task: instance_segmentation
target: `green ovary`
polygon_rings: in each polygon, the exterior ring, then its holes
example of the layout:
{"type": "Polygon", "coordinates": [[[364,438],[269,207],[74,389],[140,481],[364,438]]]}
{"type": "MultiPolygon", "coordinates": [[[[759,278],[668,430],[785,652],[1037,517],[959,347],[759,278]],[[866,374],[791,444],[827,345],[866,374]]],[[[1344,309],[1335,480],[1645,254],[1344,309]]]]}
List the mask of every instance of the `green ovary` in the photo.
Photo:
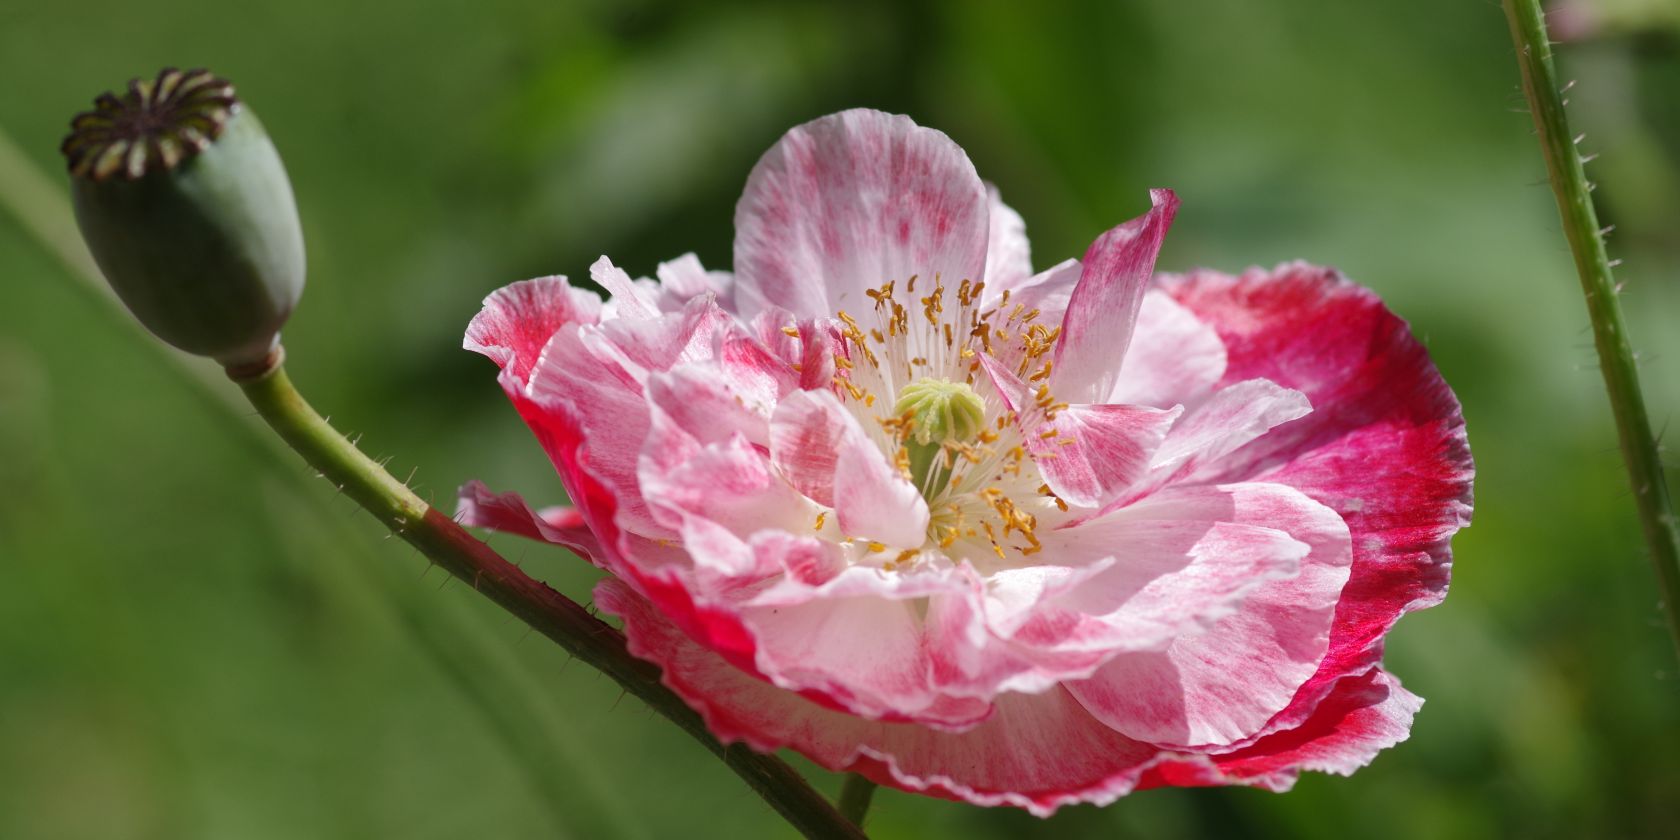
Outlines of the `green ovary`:
{"type": "Polygon", "coordinates": [[[941,453],[950,445],[968,444],[977,439],[985,424],[985,403],[969,384],[933,378],[923,378],[903,388],[894,407],[895,416],[910,418],[907,446],[911,479],[930,501],[943,489],[951,470],[951,457],[941,453]]]}

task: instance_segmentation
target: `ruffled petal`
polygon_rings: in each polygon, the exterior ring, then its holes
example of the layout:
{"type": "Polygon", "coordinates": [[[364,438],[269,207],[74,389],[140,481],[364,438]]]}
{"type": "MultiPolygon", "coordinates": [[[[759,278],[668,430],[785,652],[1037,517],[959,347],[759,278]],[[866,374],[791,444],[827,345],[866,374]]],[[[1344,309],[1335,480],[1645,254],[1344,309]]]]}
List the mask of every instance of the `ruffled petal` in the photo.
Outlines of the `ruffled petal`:
{"type": "Polygon", "coordinates": [[[1065,804],[1107,804],[1142,786],[1240,784],[1287,790],[1302,769],[1346,774],[1370,761],[1377,752],[1404,739],[1420,701],[1378,670],[1342,681],[1299,729],[1275,734],[1247,748],[1224,755],[1173,753],[1130,739],[1095,720],[1064,690],[1000,697],[991,718],[958,734],[918,725],[867,720],[836,711],[750,676],[689,639],[646,601],[615,580],[598,584],[594,601],[604,611],[622,617],[631,653],[660,665],[663,681],[703,716],[709,729],[726,743],[743,742],[762,752],[790,746],[829,770],[858,772],[885,786],[987,806],[1010,805],[1047,817],[1065,804]]]}
{"type": "Polygon", "coordinates": [[[1114,500],[1147,471],[1156,452],[1182,410],[1178,407],[1166,410],[1145,406],[1111,405],[1070,405],[1051,417],[1031,398],[1029,388],[1001,361],[983,353],[978,356],[987,375],[1005,406],[1016,414],[1026,446],[1053,493],[1070,504],[1094,510],[1114,500]]]}
{"type": "Polygon", "coordinates": [[[1060,400],[1072,403],[1101,403],[1113,392],[1156,257],[1178,207],[1178,199],[1171,190],[1151,190],[1152,210],[1103,234],[1094,241],[1083,258],[1081,274],[1063,317],[1061,335],[1055,350],[1052,389],[1060,400]]]}
{"type": "Polygon", "coordinates": [[[1297,727],[1270,735],[1243,749],[1219,755],[1174,758],[1154,765],[1141,779],[1139,789],[1167,786],[1206,786],[1244,784],[1280,792],[1290,790],[1301,771],[1316,771],[1346,776],[1369,764],[1379,752],[1408,739],[1412,721],[1424,701],[1402,687],[1396,678],[1376,667],[1359,675],[1343,678],[1297,727]]]}
{"type": "Polygon", "coordinates": [[[989,239],[984,277],[985,288],[983,300],[989,302],[1001,295],[1003,290],[1019,287],[1031,277],[1030,244],[1026,233],[1025,222],[1019,214],[1003,202],[997,187],[987,184],[989,204],[989,239]]]}
{"type": "Polygon", "coordinates": [[[1226,358],[1224,346],[1217,333],[1169,295],[1157,288],[1145,293],[1131,339],[1113,389],[1105,401],[1109,403],[1169,407],[1175,405],[1195,406],[1206,397],[1225,372],[1226,358]]]}
{"type": "Polygon", "coordinates": [[[1177,407],[1166,409],[1127,405],[1075,405],[1063,410],[1027,438],[1027,444],[1053,493],[1073,505],[1096,509],[1117,498],[1142,475],[1183,409],[1177,407]]]}
{"type": "Polygon", "coordinates": [[[718,443],[738,434],[757,446],[767,446],[769,416],[774,407],[775,394],[754,394],[724,372],[724,364],[684,364],[667,372],[649,375],[646,385],[646,395],[649,403],[660,408],[679,429],[703,443],[718,443]]]}
{"type": "Polygon", "coordinates": [[[890,787],[961,799],[981,805],[1015,805],[1046,816],[1061,805],[1080,801],[1107,802],[1129,791],[1155,756],[1155,750],[1101,726],[1060,689],[1040,696],[1011,695],[1000,699],[991,718],[959,735],[919,725],[866,720],[834,710],[750,676],[689,639],[649,604],[616,580],[598,583],[594,600],[602,610],[623,618],[631,652],[662,667],[663,681],[703,715],[710,730],[725,743],[742,741],[763,752],[791,746],[829,770],[854,770],[890,787]]]}
{"type": "Polygon", "coordinates": [[[1335,512],[1289,487],[1275,484],[1242,484],[1213,487],[1172,488],[1149,497],[1141,506],[1159,508],[1156,516],[1219,517],[1220,521],[1277,530],[1303,546],[1298,573],[1254,582],[1234,612],[1202,632],[1175,636],[1163,650],[1121,654],[1087,680],[1068,684],[1069,689],[1099,720],[1132,737],[1169,747],[1223,746],[1254,736],[1278,712],[1288,705],[1296,692],[1316,670],[1326,651],[1331,620],[1353,556],[1348,530],[1335,512]]]}
{"type": "Polygon", "coordinates": [[[830,507],[834,505],[834,477],[840,444],[845,430],[844,411],[835,412],[814,392],[799,392],[778,403],[771,420],[769,449],[772,461],[782,476],[797,490],[820,504],[830,507]]]}
{"type": "MultiPolygon", "coordinates": [[[[1009,307],[1019,304],[1028,310],[1036,309],[1040,311],[1039,323],[1060,323],[1064,319],[1068,304],[1084,269],[1078,259],[1069,259],[1027,278],[1010,290],[1009,307]]],[[[1001,294],[996,301],[988,301],[987,306],[1002,305],[1001,294]]]]}
{"type": "Polygon", "coordinates": [[[791,531],[807,528],[815,515],[814,506],[773,473],[769,460],[740,433],[716,442],[702,443],[685,432],[658,406],[640,458],[639,475],[641,489],[657,521],[685,534],[684,544],[699,564],[706,556],[687,536],[690,525],[713,524],[742,541],[761,530],[776,529],[791,531]]]}
{"type": "Polygon", "coordinates": [[[987,193],[964,152],[943,133],[918,126],[908,118],[860,108],[827,116],[790,130],[755,166],[736,210],[734,247],[737,302],[746,318],[774,305],[803,318],[831,317],[844,308],[860,313],[871,305],[864,290],[913,276],[942,277],[949,283],[983,277],[989,233],[987,193]]]}
{"type": "Polygon", "coordinates": [[[1173,640],[1201,632],[1235,612],[1240,602],[1267,581],[1293,579],[1312,546],[1289,530],[1300,517],[1334,518],[1332,512],[1287,488],[1259,485],[1172,488],[1091,521],[1042,536],[1045,556],[1070,567],[1110,559],[1112,567],[1036,608],[1032,620],[1012,638],[1045,647],[1082,646],[1111,653],[1165,649],[1173,640]]]}
{"type": "Polygon", "coordinates": [[[791,394],[779,404],[771,422],[771,459],[788,482],[809,498],[835,509],[841,530],[846,536],[877,541],[900,549],[918,547],[925,541],[929,518],[928,505],[917,490],[884,455],[859,424],[831,393],[824,391],[802,391],[791,394]]]}
{"type": "Polygon", "coordinates": [[[1304,394],[1263,379],[1254,379],[1235,383],[1218,390],[1175,424],[1155,452],[1150,467],[1155,483],[1195,481],[1199,475],[1220,473],[1220,464],[1225,457],[1277,427],[1310,414],[1313,408],[1304,394]]]}
{"type": "Polygon", "coordinates": [[[1229,357],[1225,383],[1261,378],[1303,393],[1315,408],[1311,414],[1275,429],[1221,460],[1220,470],[1205,480],[1262,480],[1291,486],[1340,513],[1350,531],[1355,560],[1335,612],[1327,652],[1316,673],[1264,730],[1280,731],[1302,724],[1340,679],[1366,672],[1381,660],[1384,636],[1402,614],[1439,603],[1450,579],[1450,538],[1469,521],[1474,470],[1457,400],[1409,329],[1375,295],[1331,270],[1295,262],[1270,271],[1254,269],[1239,277],[1209,272],[1164,278],[1163,287],[1220,333],[1229,357]]]}
{"type": "Polygon", "coordinates": [[[494,493],[482,481],[472,480],[458,489],[455,519],[461,525],[511,533],[531,539],[563,546],[591,561],[602,553],[599,543],[580,512],[572,507],[556,506],[534,512],[516,492],[494,493]]]}
{"type": "Polygon", "coordinates": [[[917,722],[951,730],[969,727],[991,714],[991,705],[986,699],[946,696],[930,679],[929,652],[917,601],[962,586],[944,573],[890,574],[864,566],[852,566],[817,586],[789,580],[754,596],[742,610],[742,619],[759,641],[755,661],[756,670],[777,685],[818,695],[834,706],[866,718],[917,722]]]}
{"type": "Polygon", "coordinates": [[[572,500],[578,501],[578,491],[569,481],[580,480],[584,460],[591,476],[614,498],[615,527],[652,540],[669,540],[677,535],[654,519],[641,492],[636,465],[651,424],[645,384],[651,370],[662,371],[684,363],[709,361],[720,331],[730,320],[710,299],[693,300],[682,312],[658,315],[644,319],[613,318],[597,325],[569,326],[555,334],[532,369],[525,395],[515,403],[561,472],[572,500]],[[562,450],[579,459],[580,463],[564,464],[562,450]]]}
{"type": "Polygon", "coordinates": [[[599,325],[580,330],[581,339],[590,352],[636,382],[644,381],[648,372],[666,370],[678,364],[711,360],[714,356],[719,338],[734,327],[735,321],[717,306],[715,300],[705,296],[692,300],[676,313],[660,313],[653,311],[645,317],[626,317],[604,318],[599,325]]]}
{"type": "Polygon", "coordinates": [[[608,257],[603,255],[590,267],[591,279],[610,293],[613,310],[610,314],[615,317],[642,319],[655,317],[659,313],[655,290],[634,282],[625,271],[614,265],[608,257]]]}
{"type": "Polygon", "coordinates": [[[695,253],[689,253],[670,261],[660,263],[655,271],[660,284],[657,305],[660,311],[669,312],[679,311],[692,299],[708,294],[713,295],[722,309],[733,312],[733,276],[728,272],[705,270],[695,253]]]}
{"type": "Polygon", "coordinates": [[[501,367],[517,387],[522,387],[550,338],[567,324],[592,324],[598,322],[601,314],[601,301],[594,293],[572,288],[563,275],[517,282],[497,290],[484,300],[482,310],[469,323],[463,344],[464,348],[485,355],[501,367]]]}

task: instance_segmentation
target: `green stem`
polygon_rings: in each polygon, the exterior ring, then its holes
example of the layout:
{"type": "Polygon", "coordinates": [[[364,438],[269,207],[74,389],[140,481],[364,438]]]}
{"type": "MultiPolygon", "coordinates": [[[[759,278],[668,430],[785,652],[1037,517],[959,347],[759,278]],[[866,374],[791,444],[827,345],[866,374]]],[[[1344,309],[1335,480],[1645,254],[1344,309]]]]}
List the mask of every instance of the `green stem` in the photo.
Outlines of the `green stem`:
{"type": "Polygon", "coordinates": [[[1603,376],[1618,430],[1620,443],[1649,551],[1660,585],[1662,602],[1676,646],[1680,651],[1680,524],[1664,477],[1658,444],[1652,431],[1605,246],[1581,158],[1569,128],[1540,0],[1503,0],[1517,54],[1525,92],[1539,136],[1550,179],[1585,296],[1603,376]]]}
{"type": "Polygon", "coordinates": [[[660,682],[658,668],[629,654],[623,635],[560,593],[531,578],[442,513],[433,508],[352,445],[313,410],[291,384],[282,367],[276,365],[265,372],[236,380],[260,415],[308,463],[381,522],[431,560],[620,685],[694,737],[720,758],[802,834],[814,838],[859,838],[863,836],[784,762],[737,744],[726,747],[711,737],[700,716],[660,682]]]}
{"type": "Polygon", "coordinates": [[[873,795],[877,787],[875,783],[858,774],[853,773],[846,776],[837,805],[839,813],[861,829],[871,803],[873,795]]]}

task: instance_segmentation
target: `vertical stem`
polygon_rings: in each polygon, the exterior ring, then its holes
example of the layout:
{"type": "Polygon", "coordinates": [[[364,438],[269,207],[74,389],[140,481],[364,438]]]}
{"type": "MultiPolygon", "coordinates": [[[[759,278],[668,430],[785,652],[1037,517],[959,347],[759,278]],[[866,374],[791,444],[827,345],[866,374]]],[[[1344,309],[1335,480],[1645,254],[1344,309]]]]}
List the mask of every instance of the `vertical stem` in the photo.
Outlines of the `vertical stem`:
{"type": "Polygon", "coordinates": [[[861,829],[871,803],[877,784],[854,772],[846,776],[837,805],[839,812],[854,825],[861,829]]]}
{"type": "Polygon", "coordinates": [[[277,363],[265,370],[244,375],[229,371],[261,416],[296,452],[347,495],[429,559],[593,667],[601,671],[705,745],[804,836],[815,838],[860,838],[864,837],[788,765],[773,756],[756,753],[740,744],[725,746],[712,738],[699,715],[660,682],[658,668],[629,654],[623,635],[568,598],[529,576],[420,498],[356,448],[310,407],[277,363]]]}
{"type": "Polygon", "coordinates": [[[1550,179],[1585,296],[1603,376],[1619,434],[1620,444],[1648,548],[1660,585],[1662,603],[1676,646],[1680,650],[1680,524],[1664,477],[1659,449],[1652,431],[1606,250],[1581,158],[1568,124],[1540,0],[1503,0],[1522,73],[1523,86],[1539,136],[1550,179]]]}

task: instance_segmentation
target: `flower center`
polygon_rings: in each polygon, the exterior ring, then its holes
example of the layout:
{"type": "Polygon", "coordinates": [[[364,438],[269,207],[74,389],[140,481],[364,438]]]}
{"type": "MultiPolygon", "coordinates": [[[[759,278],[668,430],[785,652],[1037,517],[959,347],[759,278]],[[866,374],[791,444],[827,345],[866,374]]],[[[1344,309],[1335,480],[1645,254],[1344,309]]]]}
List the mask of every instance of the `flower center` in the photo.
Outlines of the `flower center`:
{"type": "Polygon", "coordinates": [[[1008,291],[990,305],[982,305],[984,284],[964,280],[952,291],[938,280],[918,295],[916,276],[901,284],[894,281],[866,291],[874,306],[859,319],[843,311],[837,313],[845,348],[835,356],[837,393],[929,504],[928,543],[920,551],[935,551],[980,562],[1020,563],[1041,549],[1036,533],[1040,516],[1067,510],[1048,489],[1022,437],[1021,424],[981,366],[981,353],[1014,372],[1032,392],[1025,410],[1048,419],[1063,408],[1048,391],[1052,352],[1060,330],[1038,322],[1040,311],[1010,302],[1008,291]]]}
{"type": "Polygon", "coordinates": [[[986,418],[986,404],[968,383],[924,376],[901,389],[892,411],[909,424],[905,441],[911,480],[931,503],[934,494],[944,489],[962,446],[973,444],[983,429],[986,418]]]}

